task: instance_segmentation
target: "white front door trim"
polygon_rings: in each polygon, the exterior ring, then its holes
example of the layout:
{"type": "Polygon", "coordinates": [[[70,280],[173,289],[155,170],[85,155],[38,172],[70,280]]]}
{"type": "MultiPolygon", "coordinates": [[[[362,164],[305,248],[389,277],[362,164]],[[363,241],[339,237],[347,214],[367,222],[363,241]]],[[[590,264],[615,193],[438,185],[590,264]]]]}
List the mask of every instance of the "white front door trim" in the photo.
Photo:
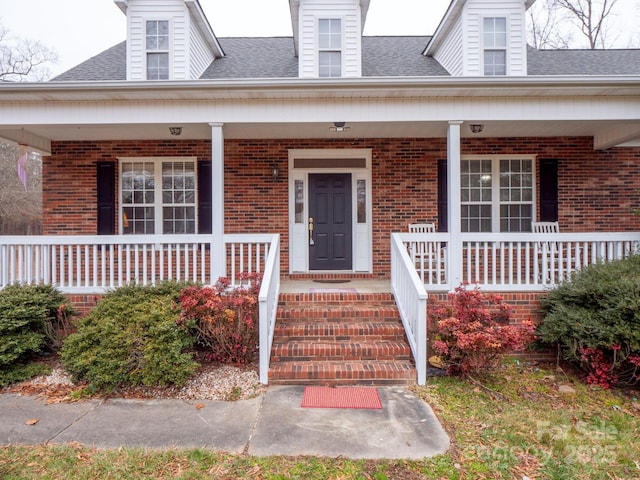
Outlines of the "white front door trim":
{"type": "Polygon", "coordinates": [[[352,177],[353,259],[353,273],[372,273],[372,149],[289,149],[288,179],[289,179],[289,273],[309,273],[308,185],[309,174],[318,173],[350,173],[352,177]],[[358,184],[365,181],[365,222],[358,222],[358,184]],[[296,215],[296,193],[298,197],[299,210],[296,215]],[[337,160],[344,160],[342,167],[337,160]]]}

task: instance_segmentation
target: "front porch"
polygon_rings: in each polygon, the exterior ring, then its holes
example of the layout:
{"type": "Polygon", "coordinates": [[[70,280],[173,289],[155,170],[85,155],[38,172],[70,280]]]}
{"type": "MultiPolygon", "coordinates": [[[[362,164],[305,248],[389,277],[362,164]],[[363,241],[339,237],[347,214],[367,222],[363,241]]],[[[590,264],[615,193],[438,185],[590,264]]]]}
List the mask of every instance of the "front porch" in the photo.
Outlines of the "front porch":
{"type": "Polygon", "coordinates": [[[590,264],[621,259],[640,251],[640,232],[592,232],[543,235],[516,233],[485,234],[413,233],[392,233],[391,238],[390,281],[381,279],[341,285],[313,283],[313,279],[302,281],[281,281],[280,236],[266,234],[224,235],[224,266],[215,265],[215,255],[210,255],[217,247],[210,235],[175,236],[74,236],[0,237],[0,288],[13,283],[51,283],[67,294],[99,294],[132,282],[150,286],[162,280],[185,280],[209,284],[215,282],[221,271],[235,285],[242,283],[241,274],[259,272],[264,276],[259,298],[260,330],[260,376],[263,383],[269,382],[269,367],[281,293],[311,292],[313,288],[328,294],[333,290],[351,290],[355,293],[383,294],[392,291],[415,363],[418,384],[426,382],[427,308],[427,292],[448,292],[464,282],[477,285],[484,290],[504,292],[541,292],[569,278],[572,273],[590,264]],[[419,258],[415,252],[424,252],[419,258]]]}

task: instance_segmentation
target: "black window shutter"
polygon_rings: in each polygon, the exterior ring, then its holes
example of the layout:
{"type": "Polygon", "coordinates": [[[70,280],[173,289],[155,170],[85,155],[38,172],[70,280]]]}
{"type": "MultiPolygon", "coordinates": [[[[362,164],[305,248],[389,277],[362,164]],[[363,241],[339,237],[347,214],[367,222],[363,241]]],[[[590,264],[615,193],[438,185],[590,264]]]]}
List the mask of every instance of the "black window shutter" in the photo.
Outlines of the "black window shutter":
{"type": "Polygon", "coordinates": [[[212,202],[211,179],[211,170],[212,168],[211,161],[202,161],[198,163],[198,221],[199,229],[198,233],[203,234],[212,234],[212,202]]]}
{"type": "Polygon", "coordinates": [[[448,232],[448,205],[447,190],[448,192],[447,183],[447,159],[439,159],[438,161],[437,176],[438,174],[437,183],[437,196],[438,218],[438,232],[448,232]]]}
{"type": "Polygon", "coordinates": [[[97,184],[97,235],[111,235],[115,234],[115,212],[116,204],[115,200],[116,180],[116,166],[114,162],[98,162],[96,174],[97,184]]]}
{"type": "Polygon", "coordinates": [[[558,162],[554,159],[542,159],[539,163],[540,187],[540,199],[539,203],[540,215],[540,221],[558,221],[558,162]]]}

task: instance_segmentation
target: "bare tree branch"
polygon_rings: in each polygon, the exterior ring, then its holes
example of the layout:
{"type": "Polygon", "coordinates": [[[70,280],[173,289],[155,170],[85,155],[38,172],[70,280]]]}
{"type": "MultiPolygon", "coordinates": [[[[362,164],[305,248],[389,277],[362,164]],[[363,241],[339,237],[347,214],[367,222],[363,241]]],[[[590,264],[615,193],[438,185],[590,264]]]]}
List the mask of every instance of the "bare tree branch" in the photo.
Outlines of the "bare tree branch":
{"type": "Polygon", "coordinates": [[[552,0],[552,4],[557,8],[564,10],[573,23],[577,26],[581,33],[587,38],[590,49],[605,48],[608,46],[607,39],[607,23],[618,0],[552,0]]]}
{"type": "Polygon", "coordinates": [[[550,48],[551,49],[568,49],[571,42],[572,36],[570,32],[563,33],[561,27],[562,21],[559,17],[558,12],[558,8],[551,2],[554,0],[547,0],[543,1],[539,1],[531,8],[527,11],[528,21],[528,38],[529,44],[538,49],[550,48]]]}
{"type": "Polygon", "coordinates": [[[0,24],[0,81],[42,81],[46,80],[51,76],[47,65],[57,61],[57,57],[56,53],[46,47],[39,42],[20,38],[12,38],[4,27],[0,24]]]}
{"type": "Polygon", "coordinates": [[[41,157],[32,152],[28,157],[26,168],[28,176],[28,186],[26,190],[18,177],[17,172],[18,146],[0,142],[0,169],[3,173],[0,177],[0,235],[31,234],[41,234],[42,225],[42,164],[41,157]]]}

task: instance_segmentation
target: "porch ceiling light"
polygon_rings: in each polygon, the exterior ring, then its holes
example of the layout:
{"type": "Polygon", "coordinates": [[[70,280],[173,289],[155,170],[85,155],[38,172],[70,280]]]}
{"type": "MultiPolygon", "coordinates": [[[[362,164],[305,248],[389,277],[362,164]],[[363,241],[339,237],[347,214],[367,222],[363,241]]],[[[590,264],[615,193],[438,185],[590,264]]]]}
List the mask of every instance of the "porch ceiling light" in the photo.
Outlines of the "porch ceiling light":
{"type": "Polygon", "coordinates": [[[181,135],[182,129],[182,127],[175,126],[177,127],[169,127],[169,130],[172,136],[177,136],[181,135]]]}
{"type": "Polygon", "coordinates": [[[480,133],[483,131],[484,127],[484,125],[482,124],[470,124],[470,129],[472,133],[480,133]]]}
{"type": "Polygon", "coordinates": [[[350,131],[350,127],[346,126],[346,122],[334,122],[333,126],[332,126],[328,129],[332,132],[346,132],[350,131]]]}

